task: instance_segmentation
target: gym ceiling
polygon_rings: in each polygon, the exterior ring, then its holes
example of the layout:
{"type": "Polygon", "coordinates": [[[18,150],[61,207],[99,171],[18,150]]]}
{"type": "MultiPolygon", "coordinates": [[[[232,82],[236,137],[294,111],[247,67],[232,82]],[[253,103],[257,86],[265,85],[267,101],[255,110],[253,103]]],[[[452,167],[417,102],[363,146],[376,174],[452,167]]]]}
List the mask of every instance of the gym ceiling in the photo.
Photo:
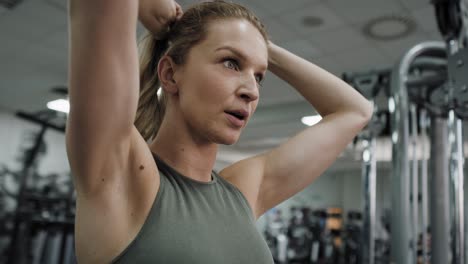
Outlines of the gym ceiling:
{"type": "MultiPolygon", "coordinates": [[[[338,76],[345,72],[358,72],[392,67],[401,55],[415,44],[428,40],[441,40],[440,34],[437,28],[433,7],[428,0],[235,0],[249,7],[260,17],[268,29],[273,41],[291,51],[315,63],[338,76]]],[[[51,91],[53,87],[66,87],[68,50],[67,35],[67,0],[0,0],[0,110],[13,113],[19,111],[33,112],[45,109],[47,102],[64,97],[51,91]]],[[[276,145],[305,127],[301,122],[301,117],[315,114],[299,94],[269,73],[262,89],[260,103],[256,114],[234,148],[222,148],[218,157],[227,163],[241,158],[246,154],[254,153],[276,145]]],[[[194,2],[187,0],[177,1],[183,6],[194,2]]],[[[382,108],[386,108],[386,102],[377,102],[382,108]]],[[[143,32],[140,26],[138,32],[143,32]]]]}

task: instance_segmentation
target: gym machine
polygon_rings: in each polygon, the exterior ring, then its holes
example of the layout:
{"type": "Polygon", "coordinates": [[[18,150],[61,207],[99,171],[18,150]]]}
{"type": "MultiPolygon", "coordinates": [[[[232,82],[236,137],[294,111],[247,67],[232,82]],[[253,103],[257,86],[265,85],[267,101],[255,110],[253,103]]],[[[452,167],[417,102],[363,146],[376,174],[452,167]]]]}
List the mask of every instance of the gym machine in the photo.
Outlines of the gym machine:
{"type": "MultiPolygon", "coordinates": [[[[374,114],[371,120],[367,126],[355,139],[355,145],[359,142],[362,146],[362,167],[361,171],[362,195],[362,226],[360,230],[359,248],[360,252],[351,254],[345,251],[345,256],[351,256],[345,260],[354,263],[359,263],[372,264],[376,263],[376,245],[376,200],[377,168],[377,163],[375,155],[377,137],[382,134],[387,127],[388,115],[387,111],[378,109],[378,107],[374,105],[374,114]]],[[[390,76],[391,71],[386,69],[374,70],[367,72],[347,74],[343,74],[342,79],[353,87],[369,100],[374,103],[377,96],[382,92],[388,95],[390,76]]],[[[345,246],[345,250],[347,249],[352,250],[354,241],[356,236],[355,228],[350,235],[351,240],[345,242],[345,244],[350,243],[351,245],[345,246]]],[[[358,216],[352,213],[348,216],[353,223],[358,216]]]]}
{"type": "Polygon", "coordinates": [[[264,235],[273,257],[275,263],[282,264],[335,264],[342,263],[341,226],[341,209],[337,208],[319,209],[313,211],[308,207],[291,207],[289,220],[284,219],[281,212],[281,209],[275,208],[266,213],[266,226],[264,231],[264,235]]]}
{"type": "MultiPolygon", "coordinates": [[[[468,118],[467,71],[465,64],[468,60],[468,53],[466,49],[466,13],[463,1],[433,0],[439,28],[446,42],[426,42],[416,45],[407,52],[396,66],[392,78],[392,97],[388,103],[392,111],[393,173],[392,208],[392,261],[396,263],[416,263],[418,254],[417,241],[418,232],[422,231],[422,263],[433,263],[466,263],[464,190],[462,124],[462,119],[468,118]],[[411,173],[407,147],[410,140],[409,134],[410,124],[407,113],[411,112],[413,139],[417,131],[414,106],[410,101],[416,102],[420,107],[424,107],[430,115],[431,170],[432,174],[431,183],[430,222],[428,218],[427,181],[427,157],[422,158],[422,182],[421,186],[422,206],[422,230],[419,226],[418,203],[419,192],[418,188],[417,163],[413,161],[411,173]],[[435,74],[425,74],[411,70],[417,61],[427,56],[434,58],[431,64],[427,60],[420,63],[426,70],[435,70],[435,74]],[[432,246],[430,256],[427,247],[427,231],[430,224],[432,246]],[[420,78],[412,79],[410,73],[419,74],[420,78]]],[[[421,141],[424,142],[425,132],[428,126],[426,112],[421,112],[420,117],[421,141]]]]}
{"type": "MultiPolygon", "coordinates": [[[[468,15],[466,7],[466,2],[462,0],[437,0],[433,2],[439,30],[445,41],[448,57],[448,75],[449,75],[447,104],[450,106],[449,119],[449,152],[450,194],[451,213],[452,225],[452,247],[453,263],[467,263],[466,246],[466,238],[465,221],[466,223],[464,184],[464,159],[462,129],[462,119],[467,119],[468,115],[468,97],[466,93],[468,90],[468,69],[466,65],[468,61],[468,52],[467,48],[468,34],[468,15]]],[[[437,257],[440,255],[445,256],[445,253],[436,251],[437,257]]]]}
{"type": "Polygon", "coordinates": [[[74,229],[74,191],[70,175],[61,176],[57,174],[41,175],[37,172],[39,157],[46,152],[46,145],[44,141],[45,133],[49,128],[64,133],[63,117],[52,111],[47,110],[31,114],[18,111],[17,116],[23,119],[40,125],[41,129],[32,136],[32,145],[27,147],[24,151],[24,156],[22,160],[23,169],[19,172],[14,172],[4,167],[0,178],[4,179],[10,174],[18,187],[16,191],[8,190],[2,180],[2,192],[0,196],[2,200],[7,197],[15,200],[16,208],[8,214],[2,215],[6,218],[0,219],[5,225],[0,235],[9,237],[8,246],[2,253],[0,263],[20,264],[25,263],[74,263],[73,233],[74,229]]]}
{"type": "MultiPolygon", "coordinates": [[[[419,255],[422,255],[422,263],[428,263],[429,255],[427,231],[429,227],[428,210],[428,185],[427,162],[428,143],[426,131],[429,127],[427,112],[431,116],[430,129],[432,177],[432,186],[441,187],[443,183],[436,183],[438,166],[438,162],[444,159],[442,150],[437,148],[446,146],[443,142],[437,143],[442,137],[436,136],[442,126],[445,126],[438,121],[446,114],[447,109],[444,103],[447,75],[445,46],[438,42],[424,42],[413,47],[405,54],[392,72],[391,95],[388,101],[391,115],[392,163],[392,220],[391,253],[393,262],[400,263],[416,263],[419,255]],[[422,233],[420,254],[418,248],[419,233],[422,233]],[[419,211],[423,212],[421,217],[419,211]]],[[[437,200],[444,194],[437,190],[437,196],[431,195],[431,209],[438,204],[437,200]]],[[[431,221],[432,238],[439,228],[443,228],[437,222],[431,221]]],[[[448,213],[438,217],[448,217],[448,213]]],[[[432,263],[450,263],[444,261],[432,263]]],[[[435,245],[431,248],[435,250],[435,245]]]]}

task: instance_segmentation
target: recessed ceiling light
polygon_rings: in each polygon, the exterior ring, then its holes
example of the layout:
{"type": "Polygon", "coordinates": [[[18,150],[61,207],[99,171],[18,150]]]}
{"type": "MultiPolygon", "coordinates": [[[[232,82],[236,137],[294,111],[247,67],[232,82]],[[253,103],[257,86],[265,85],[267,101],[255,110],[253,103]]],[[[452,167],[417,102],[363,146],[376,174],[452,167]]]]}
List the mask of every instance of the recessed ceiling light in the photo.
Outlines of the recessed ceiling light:
{"type": "Polygon", "coordinates": [[[301,122],[306,125],[308,126],[312,126],[318,123],[323,118],[319,115],[316,115],[312,116],[306,116],[301,118],[301,122]]]}
{"type": "Polygon", "coordinates": [[[362,30],[364,35],[370,38],[378,40],[394,40],[399,39],[405,37],[409,35],[415,30],[416,24],[410,19],[406,17],[398,15],[389,15],[372,19],[365,24],[362,30]]]}
{"type": "Polygon", "coordinates": [[[70,107],[69,102],[70,101],[63,99],[59,99],[57,100],[51,101],[47,103],[47,107],[52,110],[67,113],[68,115],[70,107]]]}
{"type": "Polygon", "coordinates": [[[303,25],[307,27],[317,27],[323,24],[323,19],[319,18],[321,17],[311,16],[304,16],[302,20],[303,25]]]}

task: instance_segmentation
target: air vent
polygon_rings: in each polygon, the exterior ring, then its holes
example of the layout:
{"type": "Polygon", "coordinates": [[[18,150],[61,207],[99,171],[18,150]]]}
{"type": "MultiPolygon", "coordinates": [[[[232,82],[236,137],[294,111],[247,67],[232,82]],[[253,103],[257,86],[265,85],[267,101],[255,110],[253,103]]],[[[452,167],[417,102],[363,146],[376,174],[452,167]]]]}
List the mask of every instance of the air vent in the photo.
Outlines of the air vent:
{"type": "Polygon", "coordinates": [[[12,9],[23,1],[24,0],[0,0],[0,6],[5,8],[8,9],[12,9]]]}
{"type": "Polygon", "coordinates": [[[302,20],[303,25],[307,27],[318,27],[322,25],[323,23],[323,19],[319,17],[313,16],[304,16],[302,20]]]}
{"type": "Polygon", "coordinates": [[[416,23],[408,17],[403,16],[395,14],[391,14],[393,15],[383,16],[372,19],[365,24],[362,30],[363,34],[369,38],[382,41],[395,40],[403,38],[409,35],[414,31],[416,27],[416,23]]]}

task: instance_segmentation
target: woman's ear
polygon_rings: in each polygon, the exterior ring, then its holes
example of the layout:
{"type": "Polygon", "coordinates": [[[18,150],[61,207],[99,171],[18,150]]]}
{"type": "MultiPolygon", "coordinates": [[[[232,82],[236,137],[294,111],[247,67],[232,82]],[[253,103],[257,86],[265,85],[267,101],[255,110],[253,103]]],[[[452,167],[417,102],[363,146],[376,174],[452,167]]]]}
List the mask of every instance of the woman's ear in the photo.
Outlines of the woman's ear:
{"type": "Polygon", "coordinates": [[[170,56],[164,55],[160,60],[158,64],[158,75],[161,85],[165,92],[172,94],[174,94],[178,92],[177,82],[176,82],[174,78],[176,67],[176,65],[170,56]]]}

